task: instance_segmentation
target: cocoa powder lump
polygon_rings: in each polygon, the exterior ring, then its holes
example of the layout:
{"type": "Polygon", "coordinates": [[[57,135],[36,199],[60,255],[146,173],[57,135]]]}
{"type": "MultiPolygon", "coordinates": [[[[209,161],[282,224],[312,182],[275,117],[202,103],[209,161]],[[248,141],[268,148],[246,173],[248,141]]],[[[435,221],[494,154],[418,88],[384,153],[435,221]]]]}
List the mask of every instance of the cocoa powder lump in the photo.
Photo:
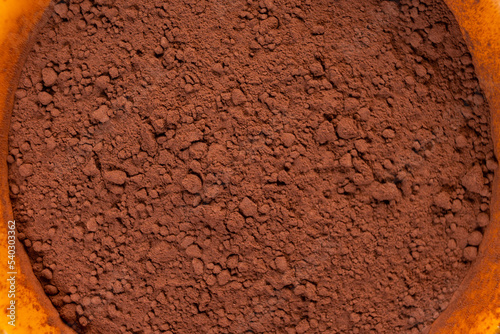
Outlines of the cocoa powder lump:
{"type": "Polygon", "coordinates": [[[475,257],[489,218],[490,185],[497,166],[489,137],[488,107],[480,91],[468,51],[452,16],[441,1],[376,1],[186,1],[182,2],[85,0],[58,3],[48,24],[42,29],[21,77],[10,133],[9,180],[19,235],[29,253],[34,271],[63,319],[81,333],[421,333],[444,309],[475,257]]]}

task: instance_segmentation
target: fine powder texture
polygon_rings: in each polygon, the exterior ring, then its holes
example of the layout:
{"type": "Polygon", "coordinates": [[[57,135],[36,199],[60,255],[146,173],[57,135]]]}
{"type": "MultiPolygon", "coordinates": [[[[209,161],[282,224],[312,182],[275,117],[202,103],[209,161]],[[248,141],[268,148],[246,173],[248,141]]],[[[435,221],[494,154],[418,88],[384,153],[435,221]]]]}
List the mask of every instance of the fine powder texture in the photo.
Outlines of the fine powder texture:
{"type": "Polygon", "coordinates": [[[496,165],[489,136],[488,109],[475,76],[471,58],[452,15],[441,1],[263,0],[218,0],[150,1],[75,0],[58,3],[29,56],[19,85],[10,135],[9,180],[20,237],[27,249],[36,275],[63,319],[79,333],[422,333],[444,309],[478,253],[477,249],[489,220],[490,185],[496,165]]]}

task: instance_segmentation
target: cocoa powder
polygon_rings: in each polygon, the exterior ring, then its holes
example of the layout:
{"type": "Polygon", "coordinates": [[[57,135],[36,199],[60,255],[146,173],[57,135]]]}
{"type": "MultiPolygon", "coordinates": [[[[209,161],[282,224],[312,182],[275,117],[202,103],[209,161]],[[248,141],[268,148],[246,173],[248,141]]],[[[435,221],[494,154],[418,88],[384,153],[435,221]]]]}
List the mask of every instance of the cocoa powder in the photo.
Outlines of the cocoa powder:
{"type": "Polygon", "coordinates": [[[300,1],[150,1],[75,0],[57,3],[49,23],[42,29],[20,80],[10,134],[9,179],[15,216],[35,273],[64,320],[79,333],[421,333],[444,309],[475,258],[487,223],[491,181],[497,165],[489,138],[488,107],[479,88],[470,57],[455,20],[441,1],[300,1]]]}

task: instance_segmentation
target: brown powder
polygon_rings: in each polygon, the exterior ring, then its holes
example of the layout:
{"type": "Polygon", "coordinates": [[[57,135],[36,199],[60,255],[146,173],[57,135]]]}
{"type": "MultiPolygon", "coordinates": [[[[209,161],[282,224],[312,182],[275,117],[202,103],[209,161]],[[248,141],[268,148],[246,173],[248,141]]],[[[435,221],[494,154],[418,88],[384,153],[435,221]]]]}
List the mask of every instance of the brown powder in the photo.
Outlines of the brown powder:
{"type": "Polygon", "coordinates": [[[64,321],[82,333],[421,333],[442,311],[473,261],[488,221],[489,187],[496,166],[489,137],[488,111],[457,24],[440,1],[299,1],[146,1],[76,0],[55,5],[55,14],[41,32],[20,81],[10,136],[10,181],[15,215],[35,272],[64,321]]]}

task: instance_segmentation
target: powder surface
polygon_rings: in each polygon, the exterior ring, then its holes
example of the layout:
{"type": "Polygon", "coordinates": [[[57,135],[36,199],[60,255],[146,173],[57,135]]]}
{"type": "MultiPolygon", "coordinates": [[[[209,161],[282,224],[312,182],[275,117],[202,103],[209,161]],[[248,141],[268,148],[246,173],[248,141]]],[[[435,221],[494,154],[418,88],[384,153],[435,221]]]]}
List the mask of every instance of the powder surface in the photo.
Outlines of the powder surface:
{"type": "Polygon", "coordinates": [[[10,131],[9,179],[16,220],[36,274],[64,321],[82,333],[421,333],[445,307],[475,258],[488,219],[490,185],[496,166],[489,137],[488,108],[475,77],[471,59],[452,15],[440,1],[373,1],[225,0],[145,1],[78,0],[55,5],[55,13],[40,34],[22,74],[10,131]]]}

